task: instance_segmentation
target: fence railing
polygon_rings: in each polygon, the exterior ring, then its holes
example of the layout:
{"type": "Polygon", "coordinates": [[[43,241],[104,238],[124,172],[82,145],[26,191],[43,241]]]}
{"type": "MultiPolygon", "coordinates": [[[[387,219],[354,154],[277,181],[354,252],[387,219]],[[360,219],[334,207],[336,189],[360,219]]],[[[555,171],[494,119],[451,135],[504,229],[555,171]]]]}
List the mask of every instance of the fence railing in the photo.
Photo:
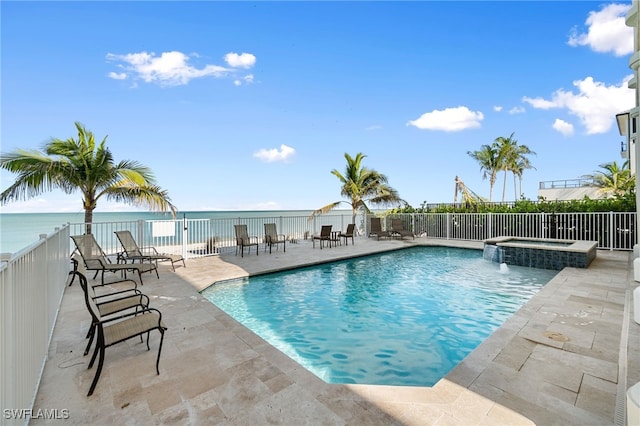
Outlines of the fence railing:
{"type": "Polygon", "coordinates": [[[599,249],[622,250],[632,250],[636,242],[636,212],[596,212],[594,213],[429,213],[397,214],[383,216],[383,229],[387,230],[391,229],[391,218],[401,218],[405,229],[411,229],[415,234],[433,238],[478,241],[501,236],[510,236],[526,238],[540,238],[597,241],[599,249]]]}
{"type": "Polygon", "coordinates": [[[49,345],[69,270],[69,227],[65,226],[48,236],[43,234],[39,241],[14,254],[8,259],[4,259],[0,265],[0,406],[3,410],[2,424],[24,424],[26,419],[17,417],[6,419],[4,409],[27,410],[32,408],[48,352],[49,345]]]}
{"type": "MultiPolygon", "coordinates": [[[[421,213],[382,215],[384,229],[390,229],[391,218],[401,218],[406,229],[412,230],[415,234],[434,238],[479,241],[500,236],[597,241],[599,249],[632,250],[636,240],[636,212],[598,212],[592,213],[421,213]]],[[[92,223],[92,232],[103,249],[111,255],[122,250],[113,231],[130,230],[140,246],[153,246],[164,253],[179,254],[188,259],[233,250],[236,244],[234,229],[234,224],[246,224],[250,236],[256,236],[259,241],[263,241],[265,223],[275,223],[279,233],[286,235],[291,240],[305,239],[319,233],[321,225],[331,225],[336,229],[344,230],[352,220],[351,214],[316,215],[311,221],[308,216],[289,216],[200,219],[156,220],[92,223]]],[[[367,235],[368,222],[362,214],[355,217],[359,235],[367,235]]],[[[86,231],[85,223],[70,224],[70,234],[82,234],[86,231]]]]}
{"type": "MultiPolygon", "coordinates": [[[[4,409],[30,409],[33,405],[70,265],[69,256],[72,250],[69,236],[86,232],[85,224],[70,224],[39,240],[0,264],[0,406],[4,409]]],[[[598,241],[598,249],[632,250],[636,242],[636,213],[609,213],[516,213],[507,214],[485,213],[398,214],[382,216],[383,229],[391,229],[391,218],[401,218],[405,229],[410,229],[417,235],[431,238],[479,241],[500,236],[585,240],[598,241]]],[[[153,245],[172,253],[180,253],[188,257],[196,257],[232,249],[235,245],[234,224],[246,224],[250,234],[263,238],[263,223],[276,223],[279,232],[293,239],[303,239],[317,233],[322,225],[332,225],[337,229],[344,230],[353,217],[346,215],[320,215],[309,221],[307,216],[216,219],[194,219],[96,223],[92,224],[92,232],[106,253],[117,253],[121,249],[113,231],[129,229],[141,245],[153,245]]],[[[359,234],[368,235],[369,219],[359,214],[355,220],[359,234]]],[[[4,419],[10,424],[21,423],[18,419],[4,419]]]]}
{"type": "Polygon", "coordinates": [[[590,178],[585,178],[581,179],[560,180],[550,181],[545,181],[539,182],[539,189],[553,189],[576,188],[588,186],[596,186],[594,179],[590,178]]]}
{"type": "MultiPolygon", "coordinates": [[[[93,223],[90,228],[98,243],[106,253],[113,254],[123,250],[115,235],[115,231],[129,230],[140,246],[152,246],[165,253],[180,254],[187,259],[234,250],[236,245],[234,224],[247,224],[248,235],[258,237],[259,241],[263,241],[265,223],[275,223],[278,234],[283,234],[290,240],[299,240],[306,239],[319,232],[322,225],[332,225],[335,230],[344,230],[352,220],[352,214],[330,214],[315,216],[312,220],[307,216],[289,216],[200,219],[154,220],[141,220],[137,221],[93,223]]],[[[70,224],[71,235],[84,234],[87,226],[83,223],[70,224]]],[[[364,227],[363,215],[357,215],[356,223],[362,232],[364,227]]]]}

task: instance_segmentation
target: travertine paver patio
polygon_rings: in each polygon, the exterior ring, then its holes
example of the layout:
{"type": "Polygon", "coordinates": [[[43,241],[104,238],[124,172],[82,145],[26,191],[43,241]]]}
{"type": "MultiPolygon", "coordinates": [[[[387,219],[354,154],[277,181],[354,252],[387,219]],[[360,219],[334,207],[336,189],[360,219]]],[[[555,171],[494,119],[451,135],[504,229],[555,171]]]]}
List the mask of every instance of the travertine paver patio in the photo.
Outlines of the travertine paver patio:
{"type": "MultiPolygon", "coordinates": [[[[630,253],[601,251],[588,270],[566,268],[445,378],[431,388],[326,384],[201,297],[197,292],[216,281],[339,258],[401,248],[416,244],[447,244],[479,249],[482,244],[424,239],[391,241],[356,238],[356,245],[312,249],[310,241],[287,245],[287,250],[239,256],[231,254],[188,260],[186,268],[179,267],[174,274],[166,264],[160,266],[160,280],[147,275],[142,290],[151,297],[151,306],[161,309],[167,328],[158,376],[155,371],[155,358],[159,339],[157,335],[151,337],[151,352],[136,339],[107,349],[105,367],[93,397],[85,397],[95,370],[87,370],[89,357],[82,357],[89,320],[78,284],[66,289],[34,409],[69,409],[70,418],[58,422],[66,424],[181,424],[259,425],[264,424],[311,425],[483,425],[605,425],[621,423],[616,396],[624,396],[624,389],[640,380],[640,326],[632,321],[631,290],[638,284],[631,278],[630,253]],[[628,372],[619,366],[620,349],[626,349],[623,330],[629,329],[628,372]]],[[[32,424],[44,423],[44,419],[33,419],[32,424]]]]}

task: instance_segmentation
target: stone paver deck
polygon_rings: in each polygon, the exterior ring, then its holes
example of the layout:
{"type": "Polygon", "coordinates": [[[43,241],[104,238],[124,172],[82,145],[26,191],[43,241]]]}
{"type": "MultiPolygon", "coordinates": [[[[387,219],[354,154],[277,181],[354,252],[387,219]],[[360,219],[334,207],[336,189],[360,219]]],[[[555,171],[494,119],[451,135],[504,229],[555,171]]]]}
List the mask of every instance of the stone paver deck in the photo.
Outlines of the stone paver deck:
{"type": "MultiPolygon", "coordinates": [[[[631,253],[601,251],[588,269],[566,268],[443,379],[431,388],[326,384],[207,301],[197,292],[217,281],[359,255],[407,247],[416,244],[482,248],[479,243],[441,241],[424,239],[392,241],[357,238],[355,245],[312,249],[310,240],[287,245],[287,250],[239,256],[228,254],[189,260],[173,272],[168,265],[160,265],[160,280],[147,275],[141,290],[151,297],[151,306],[161,310],[167,327],[158,376],[154,370],[159,338],[157,332],[152,335],[150,352],[137,338],[107,349],[105,366],[93,397],[86,397],[95,369],[87,370],[90,356],[82,357],[89,320],[78,284],[66,288],[34,409],[68,409],[70,418],[56,421],[65,424],[140,425],[173,424],[260,425],[264,424],[297,425],[621,425],[620,403],[626,388],[640,380],[640,326],[633,321],[631,292],[637,285],[632,276],[631,253]],[[628,357],[628,369],[618,361],[628,357]]],[[[45,423],[35,419],[30,424],[45,423]]]]}

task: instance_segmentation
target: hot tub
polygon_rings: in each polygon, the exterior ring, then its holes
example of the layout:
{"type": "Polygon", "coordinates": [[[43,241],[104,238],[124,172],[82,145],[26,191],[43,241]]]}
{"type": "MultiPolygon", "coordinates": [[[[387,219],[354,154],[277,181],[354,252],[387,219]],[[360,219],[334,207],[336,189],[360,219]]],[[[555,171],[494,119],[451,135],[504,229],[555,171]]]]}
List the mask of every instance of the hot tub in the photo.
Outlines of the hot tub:
{"type": "Polygon", "coordinates": [[[587,268],[596,256],[597,242],[593,241],[560,240],[554,239],[522,238],[505,236],[484,240],[484,255],[485,259],[510,265],[526,266],[545,269],[560,270],[567,267],[587,268]]]}

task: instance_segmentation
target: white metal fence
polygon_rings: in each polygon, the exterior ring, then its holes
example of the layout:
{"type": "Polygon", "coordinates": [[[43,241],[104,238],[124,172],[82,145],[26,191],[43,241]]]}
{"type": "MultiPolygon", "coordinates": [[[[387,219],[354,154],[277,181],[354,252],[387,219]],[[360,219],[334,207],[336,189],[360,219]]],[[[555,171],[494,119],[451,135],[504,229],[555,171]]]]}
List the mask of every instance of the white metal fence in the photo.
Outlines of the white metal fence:
{"type": "MultiPolygon", "coordinates": [[[[636,240],[635,228],[636,212],[599,212],[594,213],[429,213],[397,214],[382,216],[383,229],[390,229],[391,218],[401,218],[406,229],[412,230],[415,234],[434,238],[479,241],[499,236],[512,236],[528,238],[543,238],[598,241],[598,249],[632,250],[636,240]]],[[[113,231],[130,230],[140,246],[153,246],[165,253],[180,254],[187,259],[233,250],[236,246],[234,224],[246,224],[250,236],[255,236],[262,242],[265,223],[275,223],[279,233],[293,239],[302,240],[319,233],[321,225],[331,225],[337,230],[344,230],[353,218],[350,214],[318,215],[310,220],[308,216],[290,216],[238,218],[156,220],[92,223],[92,232],[103,249],[110,254],[117,253],[122,249],[113,231]]],[[[361,214],[355,219],[359,235],[367,235],[369,223],[361,214]]],[[[71,235],[86,233],[85,223],[70,224],[71,235]]]]}
{"type": "MultiPolygon", "coordinates": [[[[69,236],[86,233],[86,224],[70,224],[15,254],[0,266],[0,407],[4,409],[27,410],[32,407],[46,357],[49,343],[70,267],[69,256],[72,250],[69,236]]],[[[405,229],[412,230],[416,235],[434,238],[478,241],[499,236],[513,236],[533,238],[550,238],[598,241],[598,249],[632,250],[635,243],[636,213],[612,213],[502,214],[445,213],[441,214],[403,214],[382,216],[383,229],[390,229],[391,218],[401,218],[405,229]]],[[[92,232],[104,250],[111,254],[122,251],[113,231],[130,230],[141,246],[153,245],[165,252],[182,254],[186,257],[197,257],[216,252],[233,250],[235,245],[234,224],[246,224],[250,235],[254,235],[262,240],[264,223],[275,223],[279,233],[284,234],[290,239],[303,239],[318,233],[321,225],[332,225],[336,229],[345,230],[352,219],[351,214],[337,215],[320,215],[309,221],[308,216],[217,219],[193,219],[97,223],[92,224],[92,232]]],[[[369,220],[359,215],[355,220],[360,235],[368,235],[369,220]]],[[[23,420],[2,418],[9,424],[20,424],[23,420]]]]}
{"type": "MultiPolygon", "coordinates": [[[[90,228],[98,243],[106,253],[113,254],[123,250],[113,232],[123,230],[129,230],[140,246],[152,246],[165,253],[180,254],[187,259],[233,250],[236,244],[234,224],[247,224],[248,235],[257,237],[259,241],[263,241],[265,223],[276,223],[277,233],[286,235],[289,240],[302,240],[318,234],[322,225],[332,225],[334,230],[344,230],[352,220],[352,214],[317,215],[311,219],[307,216],[287,216],[240,218],[192,219],[185,218],[174,220],[148,220],[142,221],[93,223],[90,228]]],[[[87,229],[84,223],[70,224],[71,235],[84,234],[87,229]]],[[[362,233],[364,225],[363,215],[357,215],[356,222],[362,233]]]]}
{"type": "Polygon", "coordinates": [[[632,250],[636,242],[636,212],[596,212],[592,213],[433,213],[398,214],[382,216],[383,229],[391,229],[391,218],[401,218],[405,229],[412,230],[415,234],[433,238],[479,241],[500,236],[511,236],[527,238],[541,238],[598,241],[598,249],[623,250],[632,250]]]}
{"type": "Polygon", "coordinates": [[[46,358],[51,337],[64,290],[69,268],[69,227],[65,226],[48,236],[43,234],[40,240],[13,255],[10,259],[3,260],[0,269],[0,407],[2,411],[2,424],[23,424],[27,419],[9,415],[4,410],[27,410],[32,408],[46,358]]]}

